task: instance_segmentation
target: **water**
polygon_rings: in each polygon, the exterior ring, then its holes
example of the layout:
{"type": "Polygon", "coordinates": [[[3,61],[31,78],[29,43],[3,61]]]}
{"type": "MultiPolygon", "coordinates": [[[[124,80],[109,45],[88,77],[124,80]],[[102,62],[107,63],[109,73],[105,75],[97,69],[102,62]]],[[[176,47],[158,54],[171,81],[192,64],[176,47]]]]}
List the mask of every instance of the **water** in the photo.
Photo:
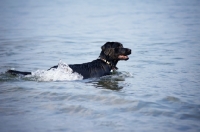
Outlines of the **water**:
{"type": "Polygon", "coordinates": [[[57,0],[53,1],[25,0],[7,1],[0,1],[0,119],[0,131],[87,131],[107,132],[114,131],[166,131],[175,132],[181,131],[200,132],[200,126],[200,30],[200,1],[196,0],[191,1],[183,0],[153,1],[122,0],[113,1],[107,0],[97,1],[87,0],[83,1],[57,0]],[[120,69],[115,74],[101,78],[88,79],[74,78],[80,76],[69,73],[63,74],[62,68],[56,71],[46,72],[46,69],[58,64],[62,59],[62,64],[77,64],[91,61],[95,59],[99,56],[101,46],[108,41],[118,41],[123,43],[125,47],[133,49],[129,60],[119,62],[117,66],[120,69]],[[30,71],[36,74],[30,77],[15,77],[5,74],[6,70],[12,68],[24,71],[30,71]]]}

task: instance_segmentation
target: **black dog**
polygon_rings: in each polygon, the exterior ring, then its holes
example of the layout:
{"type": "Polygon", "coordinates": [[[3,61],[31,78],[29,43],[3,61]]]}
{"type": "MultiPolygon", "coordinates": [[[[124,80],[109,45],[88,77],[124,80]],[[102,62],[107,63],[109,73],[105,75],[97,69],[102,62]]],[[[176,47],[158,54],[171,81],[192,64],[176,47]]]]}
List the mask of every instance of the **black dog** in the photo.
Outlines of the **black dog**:
{"type": "MultiPolygon", "coordinates": [[[[74,71],[72,72],[76,72],[82,75],[84,79],[95,77],[99,77],[107,75],[110,75],[111,70],[114,70],[119,69],[116,66],[119,60],[126,60],[130,59],[126,56],[131,54],[131,49],[125,48],[123,48],[123,46],[121,43],[117,42],[106,42],[101,48],[102,50],[98,59],[94,60],[91,62],[80,64],[70,64],[69,67],[74,71]]],[[[27,75],[31,74],[31,72],[24,72],[12,70],[8,70],[7,73],[14,75],[18,74],[27,75]]],[[[49,69],[49,70],[52,68],[56,68],[59,66],[54,66],[49,69]]]]}

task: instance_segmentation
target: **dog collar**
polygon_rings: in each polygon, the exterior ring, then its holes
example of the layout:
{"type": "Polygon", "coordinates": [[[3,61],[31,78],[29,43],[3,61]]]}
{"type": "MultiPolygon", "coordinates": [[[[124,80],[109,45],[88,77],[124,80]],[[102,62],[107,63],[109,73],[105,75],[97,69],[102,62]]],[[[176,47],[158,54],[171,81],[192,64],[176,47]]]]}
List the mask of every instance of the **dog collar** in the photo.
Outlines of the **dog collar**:
{"type": "Polygon", "coordinates": [[[109,65],[111,66],[113,71],[119,69],[117,67],[112,65],[113,64],[105,59],[99,57],[98,59],[102,60],[103,61],[109,65]]]}
{"type": "Polygon", "coordinates": [[[112,64],[110,62],[104,59],[100,58],[98,59],[100,59],[109,65],[112,64]]]}

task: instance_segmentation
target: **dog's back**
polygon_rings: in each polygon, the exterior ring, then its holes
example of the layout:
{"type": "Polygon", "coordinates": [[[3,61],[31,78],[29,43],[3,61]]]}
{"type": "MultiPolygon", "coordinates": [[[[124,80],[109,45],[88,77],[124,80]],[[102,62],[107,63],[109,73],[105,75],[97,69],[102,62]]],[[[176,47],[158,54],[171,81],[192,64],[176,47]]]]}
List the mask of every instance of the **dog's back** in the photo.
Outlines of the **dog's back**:
{"type": "Polygon", "coordinates": [[[99,59],[95,60],[91,62],[80,64],[69,65],[69,67],[74,71],[72,72],[76,72],[82,75],[84,79],[88,78],[99,77],[107,75],[110,75],[111,67],[112,66],[107,65],[107,63],[99,59]]]}

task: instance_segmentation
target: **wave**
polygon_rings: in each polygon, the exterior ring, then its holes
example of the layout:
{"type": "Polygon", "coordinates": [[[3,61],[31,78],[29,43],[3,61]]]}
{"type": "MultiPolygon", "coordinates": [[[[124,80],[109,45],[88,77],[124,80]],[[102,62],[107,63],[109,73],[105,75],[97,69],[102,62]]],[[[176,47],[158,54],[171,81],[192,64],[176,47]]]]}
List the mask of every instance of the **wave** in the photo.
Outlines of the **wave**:
{"type": "Polygon", "coordinates": [[[83,76],[75,72],[73,72],[73,70],[65,63],[61,61],[60,61],[57,68],[51,68],[51,69],[47,71],[48,70],[39,70],[32,72],[31,71],[31,75],[28,75],[24,76],[24,79],[36,81],[65,81],[78,80],[82,80],[83,78],[83,76]]]}

